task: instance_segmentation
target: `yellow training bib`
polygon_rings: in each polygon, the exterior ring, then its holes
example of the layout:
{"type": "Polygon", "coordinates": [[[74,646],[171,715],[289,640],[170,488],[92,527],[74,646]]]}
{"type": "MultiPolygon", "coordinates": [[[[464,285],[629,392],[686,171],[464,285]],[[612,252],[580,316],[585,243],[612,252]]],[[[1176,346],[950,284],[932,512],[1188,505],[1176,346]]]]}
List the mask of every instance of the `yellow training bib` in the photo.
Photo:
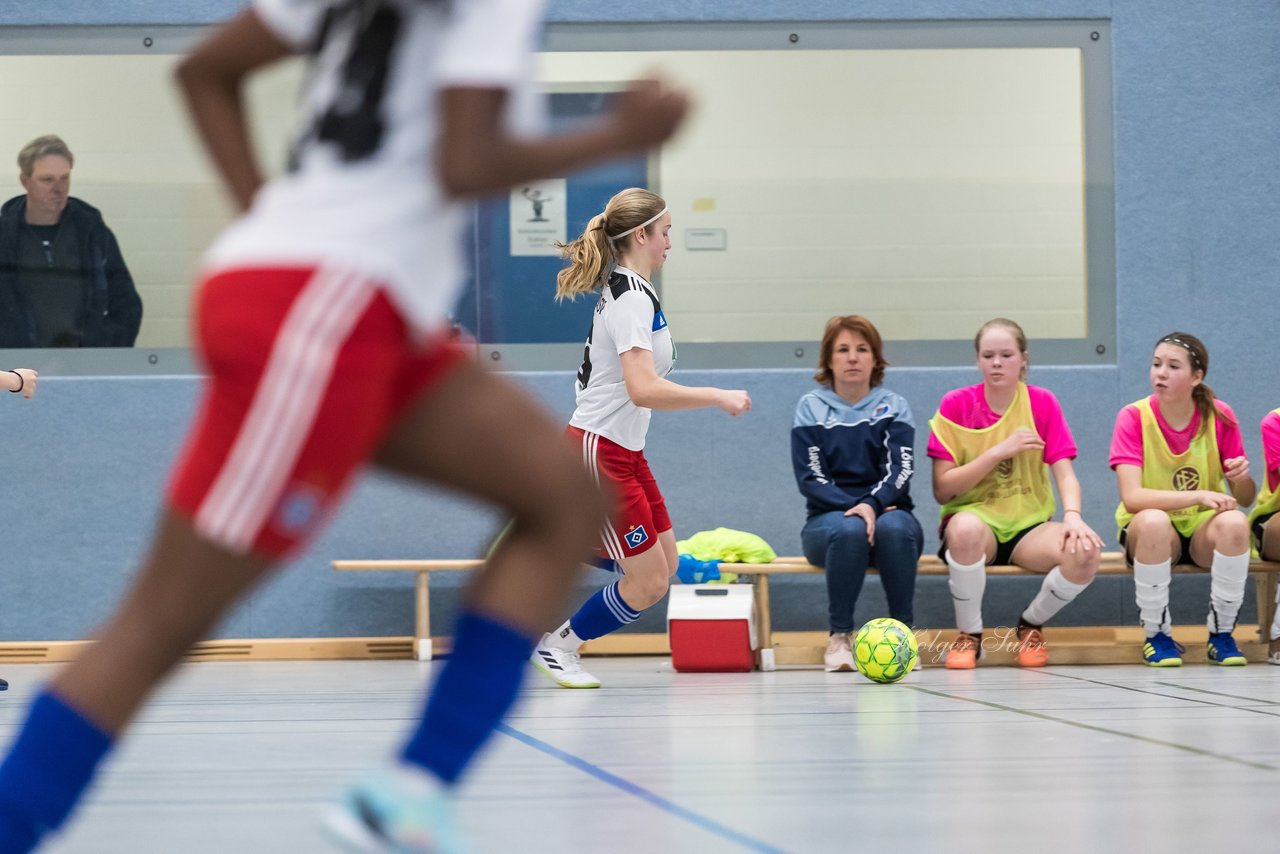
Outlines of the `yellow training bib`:
{"type": "MultiPolygon", "coordinates": [[[[1250,530],[1252,530],[1255,520],[1260,517],[1267,516],[1280,512],[1280,488],[1274,491],[1270,488],[1268,472],[1264,471],[1261,478],[1262,491],[1257,500],[1256,504],[1250,513],[1248,518],[1250,530]]],[[[1254,556],[1258,557],[1258,550],[1260,544],[1254,543],[1254,556]]],[[[1280,414],[1280,408],[1273,410],[1273,414],[1280,414]]]]}
{"type": "MultiPolygon", "coordinates": [[[[1056,505],[1042,451],[1027,451],[1002,461],[971,489],[941,507],[942,520],[960,511],[970,512],[982,519],[991,529],[999,542],[1007,542],[1020,531],[1052,518],[1056,505]]],[[[937,413],[929,422],[933,433],[952,456],[957,466],[964,465],[1011,436],[1020,428],[1036,430],[1026,385],[1020,382],[1013,402],[996,423],[984,429],[971,429],[959,425],[937,413]]]]}
{"type": "MultiPolygon", "coordinates": [[[[1192,491],[1204,489],[1226,492],[1216,433],[1216,416],[1211,416],[1192,439],[1187,450],[1181,454],[1173,454],[1160,429],[1148,397],[1132,403],[1140,412],[1143,441],[1142,487],[1167,491],[1192,491]]],[[[1183,537],[1190,537],[1201,524],[1215,513],[1210,509],[1194,504],[1177,510],[1167,512],[1173,525],[1183,537]]],[[[1133,518],[1121,500],[1115,514],[1118,531],[1123,530],[1133,518]]]]}

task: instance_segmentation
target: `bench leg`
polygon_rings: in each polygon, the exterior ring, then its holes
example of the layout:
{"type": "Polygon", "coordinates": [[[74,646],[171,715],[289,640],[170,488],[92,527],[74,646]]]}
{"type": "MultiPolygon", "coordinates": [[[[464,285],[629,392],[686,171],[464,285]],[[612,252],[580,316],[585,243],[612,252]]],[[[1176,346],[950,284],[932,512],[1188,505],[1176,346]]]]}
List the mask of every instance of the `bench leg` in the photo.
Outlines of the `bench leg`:
{"type": "Polygon", "coordinates": [[[759,574],[754,577],[754,606],[758,640],[760,647],[758,655],[758,664],[761,671],[770,672],[775,670],[770,611],[769,584],[768,574],[759,574]]]}
{"type": "Polygon", "coordinates": [[[1270,640],[1269,632],[1271,624],[1274,619],[1277,605],[1277,572],[1267,572],[1256,576],[1257,609],[1259,626],[1259,640],[1264,644],[1268,644],[1270,640]]]}
{"type": "Polygon", "coordinates": [[[418,661],[430,661],[433,656],[432,640],[430,631],[429,594],[429,572],[425,571],[417,572],[415,592],[415,631],[414,648],[415,656],[418,661]]]}

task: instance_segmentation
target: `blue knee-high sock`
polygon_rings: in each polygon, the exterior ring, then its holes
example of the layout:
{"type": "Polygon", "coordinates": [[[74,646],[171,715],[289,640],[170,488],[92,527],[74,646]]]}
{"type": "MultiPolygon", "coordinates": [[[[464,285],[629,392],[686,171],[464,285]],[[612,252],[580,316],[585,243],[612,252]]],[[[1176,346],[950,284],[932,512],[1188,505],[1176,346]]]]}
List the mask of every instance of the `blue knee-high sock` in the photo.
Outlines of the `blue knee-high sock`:
{"type": "Polygon", "coordinates": [[[111,736],[97,727],[47,689],[36,698],[21,731],[0,768],[0,854],[13,854],[30,851],[44,832],[58,828],[70,813],[89,784],[100,761],[111,747],[111,736]]]}
{"type": "Polygon", "coordinates": [[[532,638],[490,618],[474,613],[465,613],[458,622],[453,652],[432,688],[418,727],[401,752],[402,760],[429,770],[447,784],[455,783],[516,699],[533,645],[532,638]]]}
{"type": "Polygon", "coordinates": [[[638,619],[641,613],[633,609],[623,600],[618,590],[618,582],[614,582],[598,591],[585,602],[570,620],[570,625],[575,634],[584,641],[599,637],[614,631],[638,619]]]}

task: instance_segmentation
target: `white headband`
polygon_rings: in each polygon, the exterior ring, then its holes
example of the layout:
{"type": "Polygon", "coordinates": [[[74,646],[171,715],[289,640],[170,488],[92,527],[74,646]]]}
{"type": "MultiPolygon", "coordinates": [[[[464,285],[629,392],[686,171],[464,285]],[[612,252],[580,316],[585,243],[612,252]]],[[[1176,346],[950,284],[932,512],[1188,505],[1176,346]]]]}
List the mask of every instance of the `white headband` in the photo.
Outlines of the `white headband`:
{"type": "Polygon", "coordinates": [[[1203,368],[1200,364],[1200,358],[1190,344],[1174,335],[1167,335],[1160,339],[1160,343],[1173,343],[1178,345],[1185,349],[1189,355],[1194,367],[1199,370],[1203,368]]]}
{"type": "Polygon", "coordinates": [[[606,236],[611,243],[639,229],[645,228],[656,221],[668,212],[668,207],[665,207],[651,218],[640,224],[615,235],[606,236]]]}

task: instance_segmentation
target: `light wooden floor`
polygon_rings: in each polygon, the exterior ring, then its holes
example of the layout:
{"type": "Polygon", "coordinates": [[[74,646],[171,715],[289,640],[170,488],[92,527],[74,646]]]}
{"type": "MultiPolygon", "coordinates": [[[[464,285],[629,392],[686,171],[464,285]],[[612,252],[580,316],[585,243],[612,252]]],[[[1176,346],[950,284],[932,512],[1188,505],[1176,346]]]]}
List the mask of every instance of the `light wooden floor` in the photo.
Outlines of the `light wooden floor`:
{"type": "MultiPolygon", "coordinates": [[[[962,674],[931,668],[891,687],[811,669],[745,674],[675,674],[665,658],[587,659],[607,687],[596,692],[559,690],[531,672],[527,695],[463,788],[459,817],[477,852],[884,852],[1201,852],[1221,850],[1274,850],[1280,830],[1280,667],[1150,669],[1137,666],[1057,667],[1031,672],[997,666],[962,674]]],[[[201,663],[189,665],[145,711],[69,831],[46,850],[60,854],[189,854],[330,851],[313,818],[353,778],[394,747],[417,713],[419,691],[432,665],[398,661],[201,663]]],[[[14,687],[0,698],[0,733],[6,741],[50,665],[8,665],[4,673],[14,687]]]]}

